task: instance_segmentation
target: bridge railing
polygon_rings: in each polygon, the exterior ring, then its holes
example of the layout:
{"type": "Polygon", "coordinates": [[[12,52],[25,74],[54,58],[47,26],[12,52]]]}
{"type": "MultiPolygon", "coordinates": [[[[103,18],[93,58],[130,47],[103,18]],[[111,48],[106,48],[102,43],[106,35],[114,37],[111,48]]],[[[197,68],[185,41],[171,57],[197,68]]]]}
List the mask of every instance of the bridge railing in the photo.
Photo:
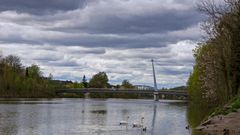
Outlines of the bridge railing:
{"type": "Polygon", "coordinates": [[[188,96],[187,91],[175,90],[161,90],[157,91],[151,90],[145,90],[129,89],[117,89],[101,88],[82,88],[80,89],[62,89],[56,90],[56,92],[57,94],[62,93],[131,93],[148,94],[154,94],[158,93],[158,94],[175,95],[181,95],[188,96]]]}

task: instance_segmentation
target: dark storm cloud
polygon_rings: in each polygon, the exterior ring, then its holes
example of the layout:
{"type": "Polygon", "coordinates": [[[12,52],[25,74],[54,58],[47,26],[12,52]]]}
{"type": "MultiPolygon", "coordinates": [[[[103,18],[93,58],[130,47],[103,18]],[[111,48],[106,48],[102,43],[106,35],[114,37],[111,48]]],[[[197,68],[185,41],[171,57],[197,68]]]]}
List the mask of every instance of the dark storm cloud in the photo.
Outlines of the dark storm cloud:
{"type": "Polygon", "coordinates": [[[64,67],[75,67],[80,65],[78,64],[74,61],[59,61],[55,62],[57,61],[53,62],[54,61],[50,62],[47,64],[51,66],[64,67]]]}
{"type": "Polygon", "coordinates": [[[152,1],[147,1],[139,0],[138,2],[131,0],[132,1],[114,0],[92,0],[87,2],[84,0],[47,0],[41,0],[37,1],[33,0],[2,0],[0,3],[0,9],[8,11],[0,13],[0,19],[4,22],[11,22],[10,24],[4,23],[0,25],[0,31],[2,26],[8,35],[0,34],[0,40],[5,43],[45,44],[74,46],[97,47],[131,48],[159,47],[163,47],[168,44],[175,43],[182,40],[198,40],[200,36],[198,31],[190,32],[186,31],[190,28],[197,29],[198,25],[202,18],[191,1],[189,0],[185,0],[181,2],[174,1],[162,3],[156,0],[152,1]],[[44,13],[43,17],[36,15],[35,12],[44,13]],[[57,11],[72,11],[70,12],[59,12],[57,11]],[[146,4],[148,4],[149,8],[145,8],[146,4]],[[17,13],[23,9],[23,13],[17,13]],[[186,3],[190,3],[188,7],[186,3]],[[86,5],[86,9],[82,7],[86,5]]]}
{"type": "Polygon", "coordinates": [[[70,49],[69,48],[68,53],[75,54],[90,55],[90,54],[99,55],[107,53],[105,52],[107,51],[103,48],[93,48],[85,50],[80,49],[75,47],[72,47],[72,49],[70,49]]]}
{"type": "Polygon", "coordinates": [[[0,11],[13,10],[18,12],[22,12],[26,13],[39,15],[56,13],[57,12],[62,11],[66,11],[73,10],[84,7],[87,3],[88,0],[1,0],[0,3],[0,11]]]}
{"type": "Polygon", "coordinates": [[[166,75],[188,75],[191,71],[192,69],[188,67],[182,67],[178,68],[170,67],[163,67],[162,69],[161,67],[161,71],[160,69],[157,74],[166,75]]]}
{"type": "MultiPolygon", "coordinates": [[[[12,36],[8,36],[6,37],[4,36],[0,37],[0,40],[5,43],[15,43],[38,44],[49,44],[57,46],[59,45],[74,46],[81,46],[94,48],[95,47],[101,47],[124,48],[136,48],[159,47],[163,47],[171,43],[175,43],[179,41],[187,39],[190,40],[196,41],[199,37],[194,35],[194,33],[185,33],[185,31],[180,32],[184,35],[180,36],[176,35],[168,35],[168,33],[164,34],[143,35],[139,34],[128,34],[112,36],[111,35],[85,34],[79,34],[73,33],[75,34],[65,33],[57,33],[53,32],[51,35],[49,31],[43,31],[37,32],[39,31],[34,32],[34,33],[26,31],[22,30],[24,31],[17,31],[19,32],[12,31],[12,36]]],[[[99,51],[95,53],[105,53],[101,50],[97,50],[99,51]]],[[[141,57],[145,57],[143,54],[141,57]]]]}
{"type": "Polygon", "coordinates": [[[114,33],[123,34],[136,33],[140,34],[153,33],[165,33],[169,31],[174,31],[178,30],[185,29],[196,24],[202,20],[202,18],[196,10],[197,9],[191,8],[193,9],[185,10],[186,11],[169,10],[168,12],[160,13],[156,12],[156,13],[144,16],[132,16],[126,19],[124,17],[124,19],[115,15],[105,16],[102,17],[101,15],[94,18],[92,18],[90,25],[86,26],[73,27],[73,31],[80,30],[87,31],[85,32],[92,33],[114,33]]]}

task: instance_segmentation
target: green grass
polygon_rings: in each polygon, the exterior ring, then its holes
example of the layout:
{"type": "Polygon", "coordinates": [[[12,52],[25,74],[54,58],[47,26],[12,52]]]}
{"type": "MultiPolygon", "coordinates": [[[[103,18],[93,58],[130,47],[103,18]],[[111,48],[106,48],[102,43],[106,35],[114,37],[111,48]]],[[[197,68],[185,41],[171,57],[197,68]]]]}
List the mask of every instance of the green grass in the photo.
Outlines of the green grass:
{"type": "Polygon", "coordinates": [[[239,109],[240,107],[240,95],[232,104],[232,108],[237,109],[239,109]]]}
{"type": "Polygon", "coordinates": [[[232,100],[226,105],[224,106],[226,107],[219,107],[215,109],[215,110],[211,115],[211,117],[218,115],[226,115],[232,112],[237,112],[238,109],[240,109],[240,96],[235,97],[233,100],[232,100]]]}

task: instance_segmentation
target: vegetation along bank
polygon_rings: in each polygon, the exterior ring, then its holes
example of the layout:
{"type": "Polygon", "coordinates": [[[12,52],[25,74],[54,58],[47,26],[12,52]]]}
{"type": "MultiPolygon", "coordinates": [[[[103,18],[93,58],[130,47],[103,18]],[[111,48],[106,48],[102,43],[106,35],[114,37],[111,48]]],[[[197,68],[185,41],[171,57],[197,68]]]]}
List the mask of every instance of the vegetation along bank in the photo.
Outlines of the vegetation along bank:
{"type": "MultiPolygon", "coordinates": [[[[192,108],[188,113],[189,117],[189,122],[192,127],[196,127],[202,123],[206,126],[211,123],[206,119],[212,119],[209,117],[213,116],[218,117],[222,120],[226,119],[230,116],[237,118],[239,117],[239,113],[232,114],[231,112],[237,112],[239,108],[240,76],[240,22],[240,0],[225,0],[224,5],[218,5],[211,1],[206,1],[202,3],[199,7],[200,11],[201,11],[207,15],[208,19],[202,26],[207,35],[207,40],[204,42],[199,44],[197,48],[194,50],[195,64],[193,71],[190,76],[188,82],[188,91],[190,96],[191,103],[189,107],[192,108]],[[224,114],[229,116],[223,117],[217,116],[224,114]],[[226,111],[226,106],[228,108],[226,111]]],[[[225,130],[227,130],[229,124],[225,123],[225,130]]],[[[220,121],[212,120],[216,123],[222,123],[220,121]]]]}

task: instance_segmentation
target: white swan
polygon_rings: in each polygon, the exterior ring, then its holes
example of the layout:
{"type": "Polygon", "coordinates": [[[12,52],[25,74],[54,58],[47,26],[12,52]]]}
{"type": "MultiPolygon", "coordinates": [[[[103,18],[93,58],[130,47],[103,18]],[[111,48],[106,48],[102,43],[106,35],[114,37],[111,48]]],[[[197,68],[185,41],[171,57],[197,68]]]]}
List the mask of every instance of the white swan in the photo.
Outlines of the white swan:
{"type": "Polygon", "coordinates": [[[125,121],[120,121],[119,125],[128,125],[128,122],[129,116],[127,116],[127,120],[125,121]]]}
{"type": "Polygon", "coordinates": [[[135,128],[142,128],[143,127],[143,123],[144,117],[141,118],[141,123],[135,123],[137,122],[133,123],[132,127],[135,128]]]}

